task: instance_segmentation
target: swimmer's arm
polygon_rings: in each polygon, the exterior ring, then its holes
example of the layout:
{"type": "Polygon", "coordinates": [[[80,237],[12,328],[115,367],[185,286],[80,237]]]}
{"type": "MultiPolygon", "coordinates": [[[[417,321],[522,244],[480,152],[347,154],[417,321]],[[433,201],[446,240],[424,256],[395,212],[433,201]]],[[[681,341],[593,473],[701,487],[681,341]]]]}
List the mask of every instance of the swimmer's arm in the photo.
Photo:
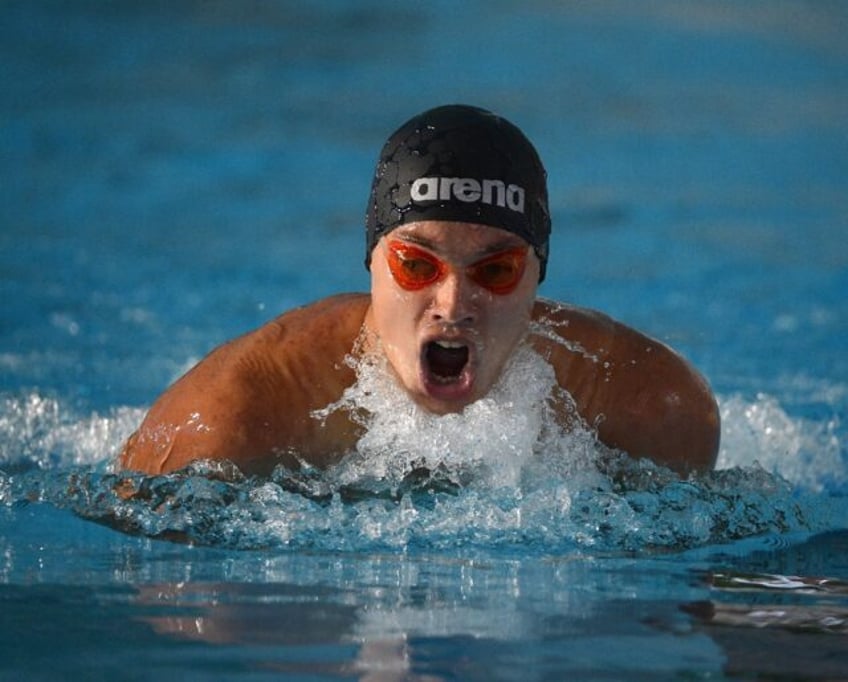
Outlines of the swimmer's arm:
{"type": "Polygon", "coordinates": [[[599,438],[604,444],[624,451],[636,458],[645,457],[685,475],[691,472],[711,470],[715,465],[720,440],[720,418],[715,398],[703,377],[685,360],[665,345],[596,312],[567,306],[545,304],[537,314],[564,343],[544,342],[542,346],[554,365],[559,382],[574,398],[579,413],[589,424],[597,427],[599,438]]]}
{"type": "Polygon", "coordinates": [[[199,459],[230,460],[246,471],[269,468],[261,463],[268,458],[271,445],[260,436],[266,427],[249,408],[249,389],[235,375],[233,369],[241,352],[236,341],[213,352],[160,396],[151,408],[136,432],[128,439],[118,459],[118,467],[150,474],[161,474],[178,470],[199,459]]]}

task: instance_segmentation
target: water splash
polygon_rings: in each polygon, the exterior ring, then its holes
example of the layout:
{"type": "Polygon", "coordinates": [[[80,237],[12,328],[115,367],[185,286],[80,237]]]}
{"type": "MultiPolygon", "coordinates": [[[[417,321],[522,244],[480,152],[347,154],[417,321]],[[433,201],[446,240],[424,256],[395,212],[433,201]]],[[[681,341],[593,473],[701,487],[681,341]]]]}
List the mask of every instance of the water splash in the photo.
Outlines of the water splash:
{"type": "Polygon", "coordinates": [[[315,414],[321,419],[339,408],[357,416],[364,428],[364,434],[351,454],[328,474],[344,485],[360,480],[376,480],[399,484],[413,471],[440,471],[455,476],[455,483],[484,485],[490,487],[517,487],[533,456],[545,455],[564,474],[589,469],[601,450],[594,433],[578,418],[571,396],[558,388],[553,368],[529,347],[521,347],[513,356],[496,384],[486,397],[467,406],[461,414],[434,415],[421,409],[394,381],[383,356],[368,356],[356,364],[358,381],[343,394],[342,400],[315,414]],[[552,400],[563,401],[572,408],[567,431],[558,421],[552,400]]]}
{"type": "Polygon", "coordinates": [[[717,465],[719,469],[755,464],[782,477],[803,489],[815,492],[844,489],[848,481],[848,464],[842,455],[844,446],[839,435],[840,420],[836,414],[819,421],[790,416],[775,397],[761,393],[751,402],[738,395],[730,396],[721,402],[722,444],[717,465]]]}
{"type": "Polygon", "coordinates": [[[843,474],[837,435],[827,424],[791,417],[773,397],[761,396],[749,403],[737,395],[721,401],[725,432],[719,471],[685,481],[666,469],[603,450],[588,430],[565,433],[551,419],[545,396],[551,378],[532,355],[521,355],[509,369],[511,379],[460,418],[424,416],[391,391],[380,371],[371,372],[346,399],[372,409],[389,402],[394,408],[371,423],[375,427],[357,452],[330,470],[277,471],[269,479],[247,478],[228,463],[199,462],[175,474],[154,477],[109,471],[108,464],[141,417],[142,410],[121,407],[106,415],[80,415],[57,400],[35,394],[4,397],[0,424],[0,506],[46,503],[127,532],[178,541],[240,548],[281,547],[356,551],[429,549],[453,551],[462,546],[554,554],[575,551],[637,551],[699,547],[763,535],[827,530],[844,524],[848,503],[830,484],[843,474]],[[821,486],[838,494],[820,494],[821,486]]]}
{"type": "Polygon", "coordinates": [[[7,395],[0,398],[0,469],[8,472],[32,469],[50,469],[76,465],[96,465],[115,454],[125,440],[140,421],[144,413],[142,409],[123,407],[115,408],[105,415],[96,413],[81,417],[55,398],[30,393],[25,395],[7,395]]]}

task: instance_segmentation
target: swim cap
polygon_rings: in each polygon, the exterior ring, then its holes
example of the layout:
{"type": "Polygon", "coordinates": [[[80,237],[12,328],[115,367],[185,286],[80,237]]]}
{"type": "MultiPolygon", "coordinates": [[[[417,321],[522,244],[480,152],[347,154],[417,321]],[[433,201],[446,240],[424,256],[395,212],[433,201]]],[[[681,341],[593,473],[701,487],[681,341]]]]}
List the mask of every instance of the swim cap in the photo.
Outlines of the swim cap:
{"type": "Polygon", "coordinates": [[[540,261],[540,282],[545,274],[551,225],[547,198],[546,173],[534,147],[518,128],[498,115],[480,108],[463,105],[448,105],[429,110],[411,119],[390,136],[383,148],[376,169],[366,216],[366,267],[370,267],[371,252],[381,237],[401,225],[424,220],[443,220],[477,223],[503,229],[520,236],[533,247],[540,261]]]}

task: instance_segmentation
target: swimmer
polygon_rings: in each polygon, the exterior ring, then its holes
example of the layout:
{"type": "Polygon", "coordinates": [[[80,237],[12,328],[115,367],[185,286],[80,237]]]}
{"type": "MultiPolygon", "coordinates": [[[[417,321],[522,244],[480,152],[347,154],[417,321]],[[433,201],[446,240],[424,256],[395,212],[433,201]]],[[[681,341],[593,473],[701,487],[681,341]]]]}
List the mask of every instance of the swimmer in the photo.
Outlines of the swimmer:
{"type": "Polygon", "coordinates": [[[571,398],[555,400],[563,424],[569,424],[575,410],[603,444],[638,458],[648,458],[684,475],[714,467],[720,432],[717,404],[706,382],[689,363],[665,345],[598,312],[536,298],[548,264],[550,227],[545,171],[534,147],[517,127],[493,113],[471,106],[453,105],[428,110],[402,125],[387,141],[378,160],[366,216],[366,263],[371,275],[370,293],[340,294],[285,313],[258,329],[219,347],[170,387],[153,405],[137,431],[128,440],[118,460],[121,468],[155,474],[177,470],[198,459],[231,460],[245,473],[268,475],[277,465],[327,467],[355,449],[365,427],[362,419],[344,409],[329,410],[357,380],[355,359],[380,357],[394,381],[420,408],[435,415],[458,413],[490,392],[516,350],[529,345],[553,367],[557,383],[571,398]]]}

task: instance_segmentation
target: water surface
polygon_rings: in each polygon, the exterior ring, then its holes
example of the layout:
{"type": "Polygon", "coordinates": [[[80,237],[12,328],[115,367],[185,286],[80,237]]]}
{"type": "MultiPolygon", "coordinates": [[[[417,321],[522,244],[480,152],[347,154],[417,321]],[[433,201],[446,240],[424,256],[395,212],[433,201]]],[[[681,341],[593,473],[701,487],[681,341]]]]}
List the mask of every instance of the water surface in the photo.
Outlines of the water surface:
{"type": "Polygon", "coordinates": [[[0,678],[7,679],[509,679],[837,679],[848,668],[846,391],[848,108],[847,12],[840,3],[613,2],[427,3],[26,2],[11,0],[0,7],[0,570],[0,678]],[[526,460],[504,457],[491,435],[495,426],[523,429],[495,410],[463,428],[430,430],[420,444],[438,475],[419,477],[402,451],[369,471],[353,461],[338,470],[256,480],[206,466],[161,479],[118,475],[108,465],[160,391],[216,345],[292,307],[341,290],[366,290],[363,215],[374,160],[386,134],[417,111],[451,101],[491,107],[519,124],[535,142],[548,168],[554,225],[551,261],[541,295],[600,309],[671,344],[700,367],[718,394],[723,420],[720,463],[716,473],[686,482],[647,465],[623,461],[599,472],[585,439],[561,440],[526,460]],[[144,494],[128,500],[118,494],[129,483],[144,494]]]}

